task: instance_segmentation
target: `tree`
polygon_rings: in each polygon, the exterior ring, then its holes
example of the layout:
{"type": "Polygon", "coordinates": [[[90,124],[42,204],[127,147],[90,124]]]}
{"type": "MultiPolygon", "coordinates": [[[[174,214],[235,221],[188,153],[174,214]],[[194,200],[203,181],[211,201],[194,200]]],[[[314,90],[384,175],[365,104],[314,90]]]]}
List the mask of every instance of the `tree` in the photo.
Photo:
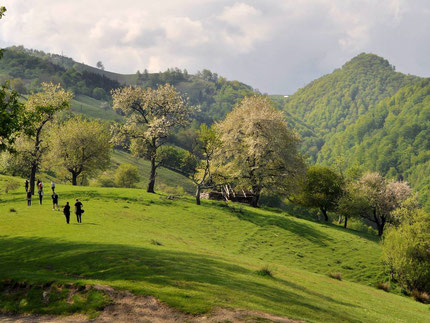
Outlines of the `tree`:
{"type": "Polygon", "coordinates": [[[70,108],[70,102],[73,96],[71,92],[65,90],[58,84],[56,85],[52,83],[42,83],[43,91],[36,94],[31,95],[26,103],[26,116],[27,124],[24,131],[27,138],[31,143],[32,149],[30,153],[31,159],[30,185],[32,194],[34,194],[35,175],[39,168],[44,154],[48,149],[47,141],[43,138],[45,127],[51,122],[52,122],[57,112],[70,108]]]}
{"type": "Polygon", "coordinates": [[[325,221],[328,221],[328,217],[327,212],[336,210],[338,206],[338,203],[343,194],[343,188],[344,182],[341,176],[327,166],[319,166],[315,165],[308,168],[303,184],[299,200],[304,206],[319,208],[324,217],[325,221]]]}
{"type": "Polygon", "coordinates": [[[117,169],[115,175],[115,182],[118,187],[124,187],[129,188],[134,187],[135,183],[139,182],[139,175],[138,168],[135,166],[131,164],[121,164],[117,169]]]}
{"type": "Polygon", "coordinates": [[[115,142],[123,142],[127,136],[131,142],[131,150],[138,156],[150,160],[151,164],[151,168],[147,192],[154,193],[155,180],[157,168],[161,165],[161,161],[158,157],[158,149],[166,143],[166,139],[176,128],[187,125],[193,109],[187,105],[186,99],[183,99],[173,86],[167,84],[159,86],[157,89],[148,88],[144,89],[140,87],[132,86],[117,89],[112,92],[114,108],[123,110],[126,115],[126,120],[124,125],[114,127],[113,131],[115,134],[115,142]]]}
{"type": "Polygon", "coordinates": [[[96,67],[102,70],[104,70],[104,66],[102,62],[100,61],[98,61],[96,65],[96,67]]]}
{"type": "Polygon", "coordinates": [[[421,292],[425,292],[430,293],[430,215],[419,209],[415,209],[410,215],[413,215],[403,222],[397,227],[393,226],[389,228],[384,236],[383,243],[383,260],[393,278],[409,291],[417,290],[421,292]]]}
{"type": "Polygon", "coordinates": [[[19,100],[19,95],[16,91],[12,91],[4,85],[0,87],[0,152],[10,148],[14,141],[16,136],[15,136],[21,129],[24,125],[24,106],[19,100]]]}
{"type": "Polygon", "coordinates": [[[401,206],[402,202],[409,198],[411,194],[411,190],[408,184],[404,182],[392,181],[388,181],[378,173],[365,173],[357,183],[355,189],[356,194],[361,200],[365,200],[367,204],[360,213],[361,217],[376,224],[379,236],[382,236],[386,223],[393,222],[392,212],[401,206]]]}
{"type": "Polygon", "coordinates": [[[106,169],[110,164],[110,157],[112,148],[110,142],[111,137],[109,132],[104,125],[96,121],[85,120],[79,117],[75,117],[54,128],[51,137],[51,157],[50,161],[56,165],[60,170],[65,171],[69,174],[72,185],[77,185],[77,177],[84,174],[88,177],[93,176],[97,171],[106,169]]]}
{"type": "Polygon", "coordinates": [[[200,197],[202,188],[205,188],[207,183],[211,182],[211,168],[212,160],[214,156],[215,152],[220,146],[220,141],[218,137],[216,132],[213,127],[209,128],[206,124],[202,124],[197,132],[197,139],[193,150],[194,156],[198,159],[198,163],[196,168],[192,175],[192,179],[196,186],[196,204],[200,206],[200,197]]]}
{"type": "Polygon", "coordinates": [[[253,195],[251,205],[257,207],[262,189],[282,194],[288,194],[297,188],[299,179],[304,172],[304,162],[298,150],[299,137],[287,126],[283,113],[275,109],[269,98],[262,96],[245,97],[227,116],[225,120],[215,126],[221,142],[221,147],[217,153],[217,161],[220,166],[218,170],[226,180],[240,187],[250,190],[253,195]]]}

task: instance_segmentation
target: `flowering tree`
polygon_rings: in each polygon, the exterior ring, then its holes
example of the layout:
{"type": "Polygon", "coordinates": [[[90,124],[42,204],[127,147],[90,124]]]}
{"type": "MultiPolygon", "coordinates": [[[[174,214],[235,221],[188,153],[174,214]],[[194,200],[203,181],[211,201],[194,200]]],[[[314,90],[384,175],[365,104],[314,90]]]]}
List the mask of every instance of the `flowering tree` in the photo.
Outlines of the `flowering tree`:
{"type": "Polygon", "coordinates": [[[156,89],[149,88],[145,89],[135,86],[130,86],[112,91],[114,109],[120,108],[126,115],[126,121],[124,125],[114,127],[114,141],[117,143],[124,142],[127,137],[130,142],[130,147],[133,153],[138,156],[150,160],[151,164],[151,169],[147,192],[154,193],[156,170],[162,164],[159,158],[158,149],[165,143],[167,138],[176,127],[186,126],[189,122],[190,116],[193,110],[176,90],[173,86],[166,84],[160,86],[156,89]]]}
{"type": "Polygon", "coordinates": [[[386,222],[392,222],[392,212],[396,209],[400,207],[402,202],[406,200],[411,194],[411,190],[409,186],[406,182],[390,181],[387,182],[379,173],[365,173],[356,184],[355,191],[359,198],[366,201],[366,205],[359,214],[363,218],[375,223],[378,230],[378,234],[382,236],[386,222]]]}
{"type": "Polygon", "coordinates": [[[35,175],[41,163],[43,154],[47,151],[48,147],[47,141],[43,137],[47,125],[53,120],[56,113],[70,107],[70,102],[73,96],[73,94],[69,91],[64,90],[59,84],[47,83],[42,83],[43,91],[30,96],[25,106],[26,112],[26,124],[24,133],[27,141],[29,142],[32,148],[28,153],[31,161],[30,184],[32,194],[34,194],[35,175]]]}
{"type": "Polygon", "coordinates": [[[227,180],[238,186],[250,190],[253,194],[252,206],[257,206],[262,189],[282,194],[289,193],[297,187],[298,180],[304,172],[304,162],[298,150],[299,137],[287,125],[283,113],[275,109],[269,98],[262,96],[251,96],[243,99],[239,105],[234,108],[221,123],[217,124],[216,128],[222,145],[217,154],[217,161],[220,166],[218,170],[227,180]]]}

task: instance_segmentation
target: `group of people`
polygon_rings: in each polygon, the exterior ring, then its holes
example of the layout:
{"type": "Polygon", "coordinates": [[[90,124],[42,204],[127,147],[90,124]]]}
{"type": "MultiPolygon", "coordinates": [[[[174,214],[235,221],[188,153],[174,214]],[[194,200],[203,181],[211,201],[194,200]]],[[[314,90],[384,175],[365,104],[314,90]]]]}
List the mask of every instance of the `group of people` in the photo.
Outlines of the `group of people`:
{"type": "MultiPolygon", "coordinates": [[[[59,197],[55,190],[55,184],[52,180],[51,185],[52,195],[51,195],[53,206],[53,211],[57,210],[60,211],[60,209],[58,201],[59,197]]],[[[82,223],[81,217],[84,212],[83,208],[83,204],[76,198],[75,208],[75,212],[77,219],[77,223],[82,223]]],[[[29,179],[25,181],[25,186],[27,201],[28,206],[31,206],[31,202],[32,196],[29,179]]],[[[37,186],[40,205],[42,205],[43,198],[44,194],[43,189],[43,184],[41,180],[37,180],[37,186]]],[[[66,204],[63,208],[63,213],[65,216],[68,225],[70,221],[70,205],[67,201],[66,204]]]]}

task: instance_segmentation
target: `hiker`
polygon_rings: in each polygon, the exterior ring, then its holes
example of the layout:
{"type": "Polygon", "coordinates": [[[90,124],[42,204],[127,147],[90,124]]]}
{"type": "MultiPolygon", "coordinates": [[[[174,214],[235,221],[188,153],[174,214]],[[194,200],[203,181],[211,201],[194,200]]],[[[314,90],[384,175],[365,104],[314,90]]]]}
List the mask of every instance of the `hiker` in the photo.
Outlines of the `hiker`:
{"type": "Polygon", "coordinates": [[[42,201],[43,197],[44,194],[42,189],[40,189],[38,193],[40,202],[40,205],[42,205],[42,201]]]}
{"type": "Polygon", "coordinates": [[[32,196],[30,188],[29,190],[28,188],[26,194],[27,202],[28,206],[31,206],[31,200],[32,196]]]}
{"type": "Polygon", "coordinates": [[[78,223],[82,223],[81,218],[82,213],[84,213],[84,210],[82,208],[83,204],[77,199],[76,198],[75,209],[75,213],[77,217],[77,221],[78,223]]]}
{"type": "Polygon", "coordinates": [[[69,202],[66,202],[66,204],[63,208],[63,212],[66,218],[67,225],[68,223],[69,225],[70,217],[70,207],[69,202]]]}
{"type": "Polygon", "coordinates": [[[55,193],[55,184],[52,180],[51,182],[51,188],[53,193],[55,193]]]}
{"type": "Polygon", "coordinates": [[[25,181],[25,188],[26,194],[28,192],[29,184],[29,182],[27,178],[25,181]]]}
{"type": "Polygon", "coordinates": [[[55,211],[56,206],[57,208],[57,210],[60,211],[59,205],[58,202],[58,193],[57,195],[54,191],[52,195],[53,209],[51,209],[55,211]]]}
{"type": "Polygon", "coordinates": [[[38,183],[37,187],[38,185],[38,190],[39,192],[43,190],[43,185],[42,181],[38,180],[38,183]]]}

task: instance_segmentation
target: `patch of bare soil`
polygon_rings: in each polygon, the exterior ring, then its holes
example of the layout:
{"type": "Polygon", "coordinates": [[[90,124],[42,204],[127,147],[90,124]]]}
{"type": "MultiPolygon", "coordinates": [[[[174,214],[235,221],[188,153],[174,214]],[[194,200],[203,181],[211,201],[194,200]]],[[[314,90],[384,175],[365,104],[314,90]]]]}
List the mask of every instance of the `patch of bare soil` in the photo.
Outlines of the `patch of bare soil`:
{"type": "Polygon", "coordinates": [[[96,285],[93,288],[104,292],[112,298],[113,304],[106,307],[97,319],[90,320],[84,315],[61,316],[41,315],[0,315],[0,322],[39,323],[60,323],[107,322],[143,322],[160,323],[187,322],[191,323],[208,322],[269,322],[292,323],[302,322],[267,314],[241,310],[234,310],[219,308],[209,314],[200,316],[187,315],[164,304],[151,296],[138,296],[126,291],[117,291],[108,286],[96,285]]]}

